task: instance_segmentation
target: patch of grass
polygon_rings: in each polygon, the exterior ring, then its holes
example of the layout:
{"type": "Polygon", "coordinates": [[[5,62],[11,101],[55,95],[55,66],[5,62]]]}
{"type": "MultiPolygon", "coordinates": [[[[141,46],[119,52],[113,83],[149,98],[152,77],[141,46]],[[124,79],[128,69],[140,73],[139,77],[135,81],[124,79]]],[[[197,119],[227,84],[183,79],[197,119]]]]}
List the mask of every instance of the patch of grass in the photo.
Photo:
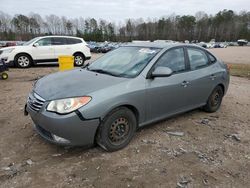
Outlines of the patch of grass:
{"type": "Polygon", "coordinates": [[[249,78],[250,80],[250,64],[234,64],[228,63],[228,64],[230,68],[230,75],[236,76],[249,78]]]}

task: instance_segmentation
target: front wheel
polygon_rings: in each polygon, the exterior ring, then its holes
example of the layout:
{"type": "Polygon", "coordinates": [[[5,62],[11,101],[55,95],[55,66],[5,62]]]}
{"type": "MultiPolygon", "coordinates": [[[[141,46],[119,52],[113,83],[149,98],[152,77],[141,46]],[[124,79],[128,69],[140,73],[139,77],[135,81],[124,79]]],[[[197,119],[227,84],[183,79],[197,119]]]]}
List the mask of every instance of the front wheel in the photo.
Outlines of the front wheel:
{"type": "Polygon", "coordinates": [[[22,54],[18,55],[15,59],[15,62],[18,67],[21,68],[27,68],[31,66],[31,59],[28,55],[24,54],[22,54]]]}
{"type": "Polygon", "coordinates": [[[216,112],[218,110],[221,104],[223,97],[224,93],[223,95],[223,90],[221,86],[217,86],[213,91],[209,97],[205,106],[204,105],[204,110],[207,112],[211,112],[209,113],[216,112]]]}
{"type": "Polygon", "coordinates": [[[113,111],[106,116],[101,124],[97,133],[97,137],[96,140],[99,146],[101,146],[104,150],[112,152],[123,148],[129,144],[135,133],[136,129],[136,125],[137,123],[136,118],[133,112],[124,106],[113,111]]]}

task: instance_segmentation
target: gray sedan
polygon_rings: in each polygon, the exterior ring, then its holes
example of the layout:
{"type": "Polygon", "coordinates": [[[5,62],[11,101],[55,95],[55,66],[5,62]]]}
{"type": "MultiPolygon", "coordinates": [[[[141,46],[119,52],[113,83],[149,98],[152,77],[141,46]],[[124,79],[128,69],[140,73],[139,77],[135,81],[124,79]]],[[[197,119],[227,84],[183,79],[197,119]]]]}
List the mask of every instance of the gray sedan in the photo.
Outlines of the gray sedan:
{"type": "Polygon", "coordinates": [[[40,79],[34,84],[34,88],[29,95],[25,109],[25,113],[30,115],[34,123],[35,130],[44,138],[50,142],[63,145],[86,146],[92,145],[96,143],[104,149],[108,151],[113,151],[118,150],[126,146],[131,140],[138,128],[193,109],[202,107],[206,112],[214,112],[218,110],[221,104],[223,97],[227,91],[229,83],[229,72],[227,66],[210,53],[204,49],[194,45],[161,43],[133,43],[120,47],[114,51],[110,52],[88,65],[79,69],[51,74],[40,79]]]}

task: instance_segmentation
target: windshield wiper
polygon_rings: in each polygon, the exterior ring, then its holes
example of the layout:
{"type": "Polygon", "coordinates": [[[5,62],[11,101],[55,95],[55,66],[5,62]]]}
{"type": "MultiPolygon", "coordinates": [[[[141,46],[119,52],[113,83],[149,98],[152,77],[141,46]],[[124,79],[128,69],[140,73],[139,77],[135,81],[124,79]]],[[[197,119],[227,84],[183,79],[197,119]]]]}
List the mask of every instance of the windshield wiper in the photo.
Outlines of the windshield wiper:
{"type": "Polygon", "coordinates": [[[88,66],[91,64],[89,63],[86,64],[81,67],[83,70],[84,68],[88,69],[88,66]]]}
{"type": "Polygon", "coordinates": [[[111,72],[101,69],[87,69],[90,71],[97,72],[98,73],[105,74],[117,77],[121,77],[120,76],[111,72]]]}

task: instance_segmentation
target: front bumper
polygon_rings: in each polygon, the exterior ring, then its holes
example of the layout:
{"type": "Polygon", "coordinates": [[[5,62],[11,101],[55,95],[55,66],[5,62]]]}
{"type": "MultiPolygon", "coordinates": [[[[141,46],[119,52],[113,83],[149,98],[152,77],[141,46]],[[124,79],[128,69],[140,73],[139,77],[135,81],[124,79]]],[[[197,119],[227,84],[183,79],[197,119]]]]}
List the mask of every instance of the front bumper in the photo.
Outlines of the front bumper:
{"type": "Polygon", "coordinates": [[[10,55],[1,54],[0,57],[1,61],[2,59],[6,64],[7,65],[10,67],[14,66],[14,58],[10,55]]]}
{"type": "Polygon", "coordinates": [[[99,119],[86,120],[82,120],[75,112],[65,115],[61,115],[54,113],[48,112],[42,109],[37,112],[35,111],[26,104],[25,110],[30,116],[35,124],[34,127],[38,134],[48,141],[52,143],[61,145],[78,146],[90,146],[94,144],[95,137],[96,131],[99,125],[99,119]],[[64,138],[62,139],[55,139],[57,138],[64,138]]]}

